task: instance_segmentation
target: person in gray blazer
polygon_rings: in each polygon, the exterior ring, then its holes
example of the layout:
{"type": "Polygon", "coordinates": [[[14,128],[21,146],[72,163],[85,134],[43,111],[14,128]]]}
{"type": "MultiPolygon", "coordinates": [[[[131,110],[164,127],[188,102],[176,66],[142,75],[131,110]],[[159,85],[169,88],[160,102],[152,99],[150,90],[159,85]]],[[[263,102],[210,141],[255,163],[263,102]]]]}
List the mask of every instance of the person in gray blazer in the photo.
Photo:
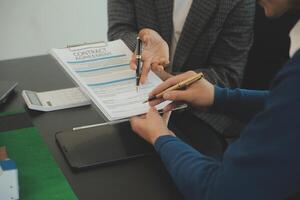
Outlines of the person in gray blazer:
{"type": "MultiPolygon", "coordinates": [[[[255,0],[108,0],[108,40],[122,39],[132,51],[134,51],[137,37],[140,32],[148,32],[147,37],[158,43],[164,43],[167,45],[160,45],[160,49],[152,48],[150,43],[148,50],[153,54],[152,59],[144,60],[143,68],[145,67],[145,63],[150,66],[163,66],[170,61],[171,65],[166,70],[172,73],[177,73],[184,72],[189,70],[200,71],[204,73],[206,79],[215,84],[226,87],[239,87],[242,80],[243,71],[247,61],[248,52],[251,47],[253,39],[253,24],[255,12],[255,0]],[[155,56],[163,59],[154,59],[155,56]],[[162,51],[166,52],[162,55],[162,51]]],[[[210,131],[223,134],[232,123],[231,119],[225,116],[205,113],[201,113],[191,110],[174,117],[177,126],[181,129],[185,129],[185,132],[196,130],[206,129],[206,133],[210,131]]],[[[148,74],[144,68],[142,76],[148,74]]],[[[146,81],[142,78],[142,82],[146,81]]]]}

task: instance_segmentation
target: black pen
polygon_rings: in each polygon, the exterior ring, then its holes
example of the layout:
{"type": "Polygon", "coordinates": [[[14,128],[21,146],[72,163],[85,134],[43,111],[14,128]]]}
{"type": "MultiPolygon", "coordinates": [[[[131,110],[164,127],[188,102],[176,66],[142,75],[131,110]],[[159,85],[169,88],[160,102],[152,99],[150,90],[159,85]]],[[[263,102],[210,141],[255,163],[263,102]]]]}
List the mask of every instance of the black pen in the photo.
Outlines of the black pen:
{"type": "Polygon", "coordinates": [[[137,93],[139,90],[140,80],[140,76],[141,76],[140,74],[142,62],[142,42],[140,38],[138,36],[137,38],[136,55],[136,89],[137,93]]]}

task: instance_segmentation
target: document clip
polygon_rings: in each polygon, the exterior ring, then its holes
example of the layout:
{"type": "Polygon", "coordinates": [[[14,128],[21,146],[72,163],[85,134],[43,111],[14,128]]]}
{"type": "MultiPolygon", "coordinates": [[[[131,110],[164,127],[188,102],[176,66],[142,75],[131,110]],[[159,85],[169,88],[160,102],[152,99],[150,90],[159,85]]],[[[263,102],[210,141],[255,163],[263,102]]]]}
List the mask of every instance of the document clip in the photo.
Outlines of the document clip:
{"type": "Polygon", "coordinates": [[[108,46],[108,43],[104,41],[99,41],[95,42],[87,42],[75,44],[69,45],[68,44],[66,48],[67,48],[71,51],[76,51],[83,50],[91,48],[98,48],[96,47],[102,48],[108,46]],[[97,44],[100,46],[87,47],[85,46],[90,45],[94,45],[92,44],[97,44]],[[82,48],[77,48],[80,47],[82,48]]]}

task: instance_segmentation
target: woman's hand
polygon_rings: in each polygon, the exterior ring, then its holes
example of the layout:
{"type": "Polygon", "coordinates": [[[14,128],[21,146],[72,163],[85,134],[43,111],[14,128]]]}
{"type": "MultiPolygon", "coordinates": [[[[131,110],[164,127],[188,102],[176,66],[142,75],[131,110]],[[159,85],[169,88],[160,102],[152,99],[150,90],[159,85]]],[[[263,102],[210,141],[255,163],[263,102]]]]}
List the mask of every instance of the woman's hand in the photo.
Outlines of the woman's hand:
{"type": "MultiPolygon", "coordinates": [[[[176,90],[168,92],[162,96],[164,98],[154,100],[148,103],[152,106],[157,105],[163,101],[168,100],[175,101],[164,108],[164,112],[167,112],[173,109],[183,102],[191,105],[200,109],[206,108],[214,104],[214,86],[209,82],[203,78],[202,79],[194,83],[184,90],[176,90]]],[[[182,74],[172,77],[168,79],[163,83],[156,87],[149,95],[151,97],[156,95],[168,88],[182,81],[195,75],[196,73],[192,71],[189,71],[182,74]]]]}
{"type": "Polygon", "coordinates": [[[165,114],[161,117],[155,107],[151,107],[146,115],[144,115],[140,117],[134,117],[130,120],[133,131],[135,132],[144,139],[148,142],[153,145],[158,137],[165,135],[174,135],[167,127],[168,120],[170,115],[170,112],[164,113],[165,114]]]}
{"type": "MultiPolygon", "coordinates": [[[[138,35],[143,42],[143,47],[142,58],[143,64],[141,74],[141,78],[140,80],[142,84],[145,83],[148,74],[151,68],[154,71],[160,71],[164,70],[164,66],[168,64],[169,64],[169,49],[168,45],[161,37],[157,32],[151,29],[145,28],[140,31],[138,35]]],[[[137,55],[133,54],[130,64],[131,69],[135,70],[136,68],[136,56],[137,55]]]]}

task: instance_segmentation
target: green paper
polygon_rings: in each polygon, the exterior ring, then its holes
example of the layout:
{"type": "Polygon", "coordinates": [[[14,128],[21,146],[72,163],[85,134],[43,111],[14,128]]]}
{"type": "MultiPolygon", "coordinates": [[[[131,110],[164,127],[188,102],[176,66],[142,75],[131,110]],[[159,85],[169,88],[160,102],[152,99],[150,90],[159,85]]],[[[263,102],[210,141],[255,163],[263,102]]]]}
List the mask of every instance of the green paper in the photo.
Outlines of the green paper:
{"type": "Polygon", "coordinates": [[[15,161],[17,165],[19,175],[20,195],[20,199],[25,200],[70,200],[77,199],[61,171],[54,160],[47,147],[40,136],[36,128],[26,128],[5,132],[0,132],[0,146],[6,146],[9,158],[15,161]]]}

